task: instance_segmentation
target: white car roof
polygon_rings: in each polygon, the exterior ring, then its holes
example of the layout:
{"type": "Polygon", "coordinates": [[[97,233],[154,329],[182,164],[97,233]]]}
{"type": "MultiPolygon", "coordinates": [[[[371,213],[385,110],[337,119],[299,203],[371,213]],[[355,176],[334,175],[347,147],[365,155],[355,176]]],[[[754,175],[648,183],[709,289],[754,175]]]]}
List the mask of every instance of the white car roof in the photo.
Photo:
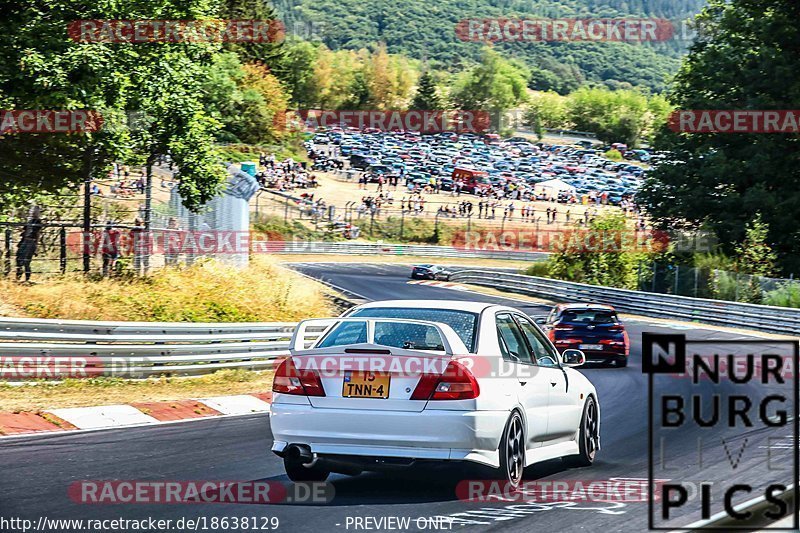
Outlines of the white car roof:
{"type": "Polygon", "coordinates": [[[488,308],[495,305],[490,303],[455,300],[382,300],[359,305],[357,309],[370,308],[382,308],[386,307],[407,308],[434,309],[448,309],[479,313],[488,308]]]}

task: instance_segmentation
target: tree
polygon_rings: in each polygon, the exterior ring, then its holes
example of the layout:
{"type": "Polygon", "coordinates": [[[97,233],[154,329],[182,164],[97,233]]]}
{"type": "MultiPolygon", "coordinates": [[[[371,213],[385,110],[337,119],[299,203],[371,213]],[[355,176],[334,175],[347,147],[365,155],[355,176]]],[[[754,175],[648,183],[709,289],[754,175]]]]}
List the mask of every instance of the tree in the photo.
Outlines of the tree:
{"type": "Polygon", "coordinates": [[[267,21],[270,25],[269,38],[263,42],[225,42],[225,48],[236,53],[243,63],[262,63],[268,67],[272,73],[282,77],[287,73],[287,52],[284,46],[285,29],[278,17],[274,8],[268,0],[224,0],[220,10],[221,18],[232,20],[246,20],[267,21]]]}
{"type": "Polygon", "coordinates": [[[288,99],[279,80],[265,67],[259,64],[243,65],[244,76],[241,81],[240,89],[243,93],[243,102],[241,112],[243,133],[239,136],[244,142],[254,144],[265,142],[277,143],[285,134],[276,120],[288,107],[288,99]]]}
{"type": "Polygon", "coordinates": [[[360,70],[355,73],[350,86],[348,97],[342,104],[342,108],[350,110],[364,110],[370,108],[370,87],[364,72],[360,70]]]}
{"type": "Polygon", "coordinates": [[[650,243],[649,249],[640,248],[627,238],[633,232],[624,215],[619,213],[604,215],[592,220],[585,230],[569,230],[562,233],[557,248],[548,259],[549,275],[555,278],[606,286],[637,289],[639,271],[642,266],[648,264],[666,250],[657,243],[650,243]]]}
{"type": "Polygon", "coordinates": [[[737,255],[734,262],[735,274],[728,272],[714,272],[712,288],[715,296],[720,298],[752,303],[761,303],[766,295],[771,300],[784,291],[765,295],[760,278],[774,276],[777,257],[768,241],[768,227],[763,221],[761,215],[757,214],[754,219],[747,224],[745,230],[745,238],[735,249],[737,255]]]}
{"type": "Polygon", "coordinates": [[[768,241],[769,228],[763,221],[760,212],[746,227],[744,241],[736,247],[737,256],[736,263],[738,271],[757,276],[774,276],[777,257],[768,241]]]}
{"type": "Polygon", "coordinates": [[[529,97],[528,106],[525,115],[525,123],[529,125],[541,136],[544,128],[558,129],[557,128],[567,129],[570,125],[567,119],[566,104],[568,99],[554,92],[537,92],[529,97]]]}
{"type": "Polygon", "coordinates": [[[456,108],[467,110],[483,110],[497,112],[502,112],[514,108],[526,100],[527,81],[529,74],[525,68],[518,63],[504,59],[496,52],[489,48],[485,48],[479,64],[457,76],[451,95],[451,99],[456,108]]]}
{"type": "Polygon", "coordinates": [[[670,107],[664,98],[658,95],[651,96],[636,90],[623,89],[613,90],[602,88],[583,87],[568,96],[567,103],[567,118],[577,130],[594,132],[599,139],[608,143],[621,142],[634,147],[644,140],[649,140],[656,126],[665,123],[670,107]]]}
{"type": "Polygon", "coordinates": [[[218,134],[218,139],[223,141],[252,144],[277,143],[283,139],[286,133],[285,114],[289,106],[289,98],[283,86],[267,67],[260,63],[242,64],[235,54],[229,52],[217,55],[214,63],[208,70],[202,93],[206,95],[207,106],[225,127],[218,134]]]}
{"type": "Polygon", "coordinates": [[[394,99],[393,91],[392,76],[389,53],[387,53],[385,44],[380,43],[375,50],[364,62],[364,80],[368,90],[370,107],[374,109],[385,109],[391,107],[394,99]]]}
{"type": "Polygon", "coordinates": [[[582,72],[573,64],[566,64],[546,58],[542,58],[537,65],[531,68],[531,75],[528,84],[531,89],[539,91],[552,91],[562,95],[566,95],[576,90],[586,82],[585,78],[582,72]]]}
{"type": "Polygon", "coordinates": [[[202,89],[207,71],[205,63],[217,55],[217,46],[185,46],[176,48],[166,53],[156,47],[147,47],[140,52],[140,67],[130,70],[132,83],[139,89],[131,96],[131,106],[137,110],[142,119],[131,125],[132,150],[143,157],[148,173],[159,155],[170,155],[177,168],[178,188],[186,207],[194,210],[202,206],[214,196],[227,175],[225,171],[217,162],[214,143],[216,134],[223,125],[206,110],[206,100],[202,89]]]}
{"type": "Polygon", "coordinates": [[[350,90],[351,95],[344,106],[353,109],[395,110],[405,107],[408,101],[410,90],[416,78],[416,73],[410,66],[406,59],[388,54],[384,43],[379,43],[371,53],[366,50],[360,50],[358,54],[358,63],[350,90]]]}
{"type": "Polygon", "coordinates": [[[422,110],[441,110],[441,101],[439,97],[434,79],[429,70],[425,70],[420,77],[418,88],[411,105],[411,109],[422,110]]]}
{"type": "Polygon", "coordinates": [[[285,84],[291,96],[291,102],[299,108],[306,109],[312,107],[318,103],[317,87],[315,83],[315,65],[318,61],[319,48],[312,43],[299,40],[286,41],[286,54],[284,62],[285,68],[281,75],[281,79],[285,84]]]}
{"type": "Polygon", "coordinates": [[[66,29],[74,20],[133,18],[199,19],[216,15],[215,5],[203,2],[189,4],[164,0],[142,2],[135,0],[118,1],[102,0],[88,4],[74,0],[54,0],[46,2],[6,2],[4,15],[0,20],[0,92],[4,106],[10,109],[94,110],[103,116],[103,125],[98,131],[84,134],[8,134],[0,145],[0,164],[8,174],[0,183],[0,195],[22,198],[35,192],[59,191],[66,186],[76,190],[80,183],[106,176],[112,161],[134,159],[137,150],[144,150],[147,157],[156,149],[168,151],[177,164],[180,183],[187,207],[196,208],[213,195],[223,174],[213,155],[213,130],[217,125],[210,120],[197,95],[202,71],[198,66],[210,60],[219,48],[218,43],[198,42],[194,43],[124,44],[101,42],[79,42],[70,38],[66,29]],[[157,117],[157,127],[129,124],[130,113],[157,117]]]}
{"type": "Polygon", "coordinates": [[[325,47],[320,47],[318,58],[314,71],[314,85],[316,92],[316,105],[322,109],[360,109],[367,105],[368,91],[359,55],[352,51],[346,50],[334,52],[325,47]],[[361,78],[357,80],[356,77],[360,72],[361,78]],[[353,101],[359,102],[354,106],[353,101]],[[353,96],[354,92],[358,96],[353,96]]]}
{"type": "Polygon", "coordinates": [[[5,109],[90,110],[102,114],[105,125],[95,132],[78,134],[40,133],[7,133],[0,143],[0,165],[4,174],[0,183],[0,195],[5,198],[4,207],[25,199],[36,192],[54,192],[104,174],[110,161],[125,154],[130,135],[122,120],[133,88],[126,67],[134,65],[137,52],[130,47],[118,47],[107,44],[80,44],[71,40],[65,30],[71,20],[99,18],[106,5],[87,6],[68,0],[49,3],[7,2],[0,23],[0,91],[5,109]],[[122,123],[123,127],[107,127],[112,123],[122,123]]]}
{"type": "MultiPolygon", "coordinates": [[[[651,216],[664,226],[704,227],[716,233],[724,251],[731,253],[745,237],[747,224],[759,213],[769,229],[768,241],[773,243],[780,267],[786,273],[797,272],[800,267],[800,214],[796,206],[800,203],[800,138],[797,134],[702,133],[696,134],[673,131],[665,126],[656,138],[655,148],[670,153],[669,159],[655,169],[640,196],[651,216]]],[[[800,93],[800,79],[796,74],[800,68],[800,4],[792,0],[732,1],[712,0],[697,19],[701,36],[690,50],[678,75],[669,99],[675,107],[682,110],[771,109],[795,109],[800,93]]]]}

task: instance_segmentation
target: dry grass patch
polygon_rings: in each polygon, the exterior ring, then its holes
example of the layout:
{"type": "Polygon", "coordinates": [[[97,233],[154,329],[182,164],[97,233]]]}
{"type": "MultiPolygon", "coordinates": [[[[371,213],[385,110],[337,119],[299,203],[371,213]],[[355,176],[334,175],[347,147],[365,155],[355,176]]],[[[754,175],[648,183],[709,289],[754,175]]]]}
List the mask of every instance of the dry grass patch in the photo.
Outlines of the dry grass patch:
{"type": "Polygon", "coordinates": [[[126,380],[115,378],[73,379],[51,384],[41,383],[13,386],[0,383],[0,412],[38,411],[47,409],[122,404],[135,402],[166,401],[228,395],[267,392],[271,390],[273,371],[221,370],[213,374],[191,378],[183,377],[140,380],[126,380]]]}
{"type": "Polygon", "coordinates": [[[191,267],[162,269],[145,278],[127,277],[99,279],[75,275],[44,279],[31,285],[19,284],[8,280],[0,281],[0,292],[4,301],[31,317],[94,320],[219,322],[292,321],[311,317],[330,316],[332,312],[325,298],[323,287],[283,267],[270,257],[254,257],[247,269],[238,269],[213,261],[202,262],[191,267]]]}

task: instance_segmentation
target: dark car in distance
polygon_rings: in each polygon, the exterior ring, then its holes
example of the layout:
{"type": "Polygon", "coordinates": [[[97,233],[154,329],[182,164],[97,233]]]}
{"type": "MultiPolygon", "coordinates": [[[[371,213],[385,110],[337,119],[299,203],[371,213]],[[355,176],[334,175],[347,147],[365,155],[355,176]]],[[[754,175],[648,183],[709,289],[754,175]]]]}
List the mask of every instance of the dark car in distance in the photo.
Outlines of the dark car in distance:
{"type": "Polygon", "coordinates": [[[537,319],[560,352],[569,349],[578,349],[585,353],[587,362],[608,364],[619,367],[627,366],[630,348],[629,337],[614,308],[608,305],[592,304],[569,304],[557,304],[546,318],[537,319]]]}
{"type": "Polygon", "coordinates": [[[413,265],[410,277],[413,279],[440,280],[448,281],[453,273],[440,266],[428,264],[424,265],[413,265]]]}

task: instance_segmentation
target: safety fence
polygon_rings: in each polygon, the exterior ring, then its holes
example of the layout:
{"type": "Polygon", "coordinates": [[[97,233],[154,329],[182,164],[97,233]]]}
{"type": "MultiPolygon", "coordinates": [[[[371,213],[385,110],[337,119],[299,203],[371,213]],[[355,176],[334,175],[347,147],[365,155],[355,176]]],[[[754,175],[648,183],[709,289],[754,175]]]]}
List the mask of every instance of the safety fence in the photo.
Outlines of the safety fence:
{"type": "Polygon", "coordinates": [[[666,263],[654,262],[647,266],[648,276],[639,275],[638,288],[643,291],[749,303],[753,303],[786,307],[800,307],[800,282],[792,274],[787,278],[775,278],[705,267],[696,267],[666,263]]]}
{"type": "Polygon", "coordinates": [[[457,272],[451,277],[452,281],[487,286],[511,292],[535,296],[558,302],[580,302],[608,304],[614,306],[618,311],[646,316],[689,321],[790,335],[800,335],[800,309],[731,302],[663,294],[658,294],[606,287],[478,269],[466,269],[457,272]]]}
{"type": "Polygon", "coordinates": [[[277,254],[324,254],[347,255],[396,256],[409,256],[470,259],[481,258],[528,261],[535,261],[544,259],[548,254],[541,252],[491,250],[471,250],[450,246],[421,245],[357,242],[321,242],[288,241],[284,242],[271,242],[265,243],[265,247],[277,254]]]}
{"type": "Polygon", "coordinates": [[[553,202],[537,202],[515,203],[512,210],[510,201],[485,198],[465,194],[448,196],[434,200],[423,194],[410,194],[403,191],[376,191],[374,184],[369,184],[367,189],[359,190],[363,201],[350,201],[343,204],[330,203],[315,189],[301,189],[293,191],[281,191],[270,189],[262,189],[253,200],[252,207],[256,217],[282,218],[284,222],[304,220],[320,225],[333,222],[358,223],[404,220],[410,224],[426,222],[438,225],[458,226],[468,229],[494,229],[521,228],[543,230],[547,229],[562,231],[566,229],[584,227],[594,218],[605,213],[617,211],[615,207],[601,204],[582,205],[553,202]]]}

